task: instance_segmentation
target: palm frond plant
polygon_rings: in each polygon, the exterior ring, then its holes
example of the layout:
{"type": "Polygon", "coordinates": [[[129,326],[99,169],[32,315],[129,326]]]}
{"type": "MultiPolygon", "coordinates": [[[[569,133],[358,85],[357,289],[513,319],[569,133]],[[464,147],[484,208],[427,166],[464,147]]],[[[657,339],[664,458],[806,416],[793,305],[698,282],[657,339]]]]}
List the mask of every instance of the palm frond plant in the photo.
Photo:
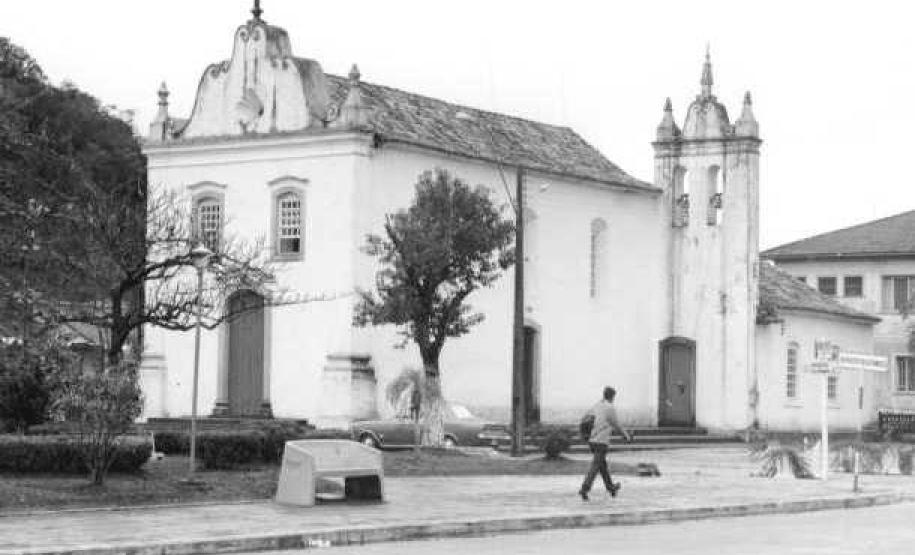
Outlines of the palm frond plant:
{"type": "Polygon", "coordinates": [[[419,411],[423,403],[424,383],[424,376],[421,370],[414,368],[405,368],[386,386],[386,399],[394,410],[397,417],[410,418],[414,421],[414,450],[418,452],[421,444],[422,433],[419,415],[419,411]]]}
{"type": "Polygon", "coordinates": [[[751,456],[760,463],[760,470],[756,475],[771,478],[788,471],[796,478],[812,478],[813,474],[808,460],[802,448],[798,446],[789,445],[773,442],[764,446],[756,445],[751,451],[751,456]]]}

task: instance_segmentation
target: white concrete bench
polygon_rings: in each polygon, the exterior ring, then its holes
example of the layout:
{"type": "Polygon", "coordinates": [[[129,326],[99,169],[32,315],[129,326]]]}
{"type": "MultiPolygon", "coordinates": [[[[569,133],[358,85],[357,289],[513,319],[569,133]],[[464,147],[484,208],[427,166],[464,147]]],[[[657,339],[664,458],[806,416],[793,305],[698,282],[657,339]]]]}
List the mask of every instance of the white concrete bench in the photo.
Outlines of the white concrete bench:
{"type": "Polygon", "coordinates": [[[319,479],[332,478],[343,478],[345,498],[372,499],[383,500],[383,460],[381,451],[351,440],[298,440],[286,442],[279,481],[275,499],[279,503],[301,506],[311,506],[315,504],[316,494],[316,484],[319,479]]]}

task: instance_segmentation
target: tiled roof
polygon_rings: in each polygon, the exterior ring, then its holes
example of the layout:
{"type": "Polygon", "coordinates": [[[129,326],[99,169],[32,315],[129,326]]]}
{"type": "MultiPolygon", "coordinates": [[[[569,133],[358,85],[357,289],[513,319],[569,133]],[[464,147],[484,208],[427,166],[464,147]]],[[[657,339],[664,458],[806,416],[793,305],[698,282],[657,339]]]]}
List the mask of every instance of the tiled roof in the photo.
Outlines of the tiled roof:
{"type": "Polygon", "coordinates": [[[757,323],[768,323],[778,319],[779,310],[796,310],[833,315],[873,323],[880,322],[879,318],[853,309],[842,304],[831,297],[823,294],[785,272],[770,262],[762,261],[760,265],[759,288],[759,301],[757,315],[757,323]]]}
{"type": "Polygon", "coordinates": [[[807,238],[770,249],[762,253],[762,257],[778,260],[855,257],[886,257],[915,256],[915,210],[885,218],[807,238]]]}
{"type": "MultiPolygon", "coordinates": [[[[363,81],[360,85],[363,101],[370,110],[370,128],[384,139],[412,144],[445,152],[548,173],[591,180],[635,190],[659,192],[653,185],[630,176],[606,158],[570,128],[546,124],[460,105],[363,81]]],[[[341,104],[349,88],[349,80],[328,74],[331,100],[341,104]]]]}

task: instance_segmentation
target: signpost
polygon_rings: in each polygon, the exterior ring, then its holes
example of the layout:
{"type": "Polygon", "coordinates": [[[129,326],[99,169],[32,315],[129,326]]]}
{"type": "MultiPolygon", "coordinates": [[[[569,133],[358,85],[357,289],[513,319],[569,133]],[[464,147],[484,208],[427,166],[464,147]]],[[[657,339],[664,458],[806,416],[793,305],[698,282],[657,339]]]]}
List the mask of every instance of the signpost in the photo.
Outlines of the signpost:
{"type": "MultiPolygon", "coordinates": [[[[821,374],[822,378],[821,407],[821,479],[826,480],[828,476],[829,462],[828,437],[828,387],[829,377],[835,375],[840,371],[858,371],[857,401],[858,405],[857,426],[857,434],[858,444],[861,440],[863,407],[863,375],[864,371],[877,372],[886,372],[888,368],[888,362],[886,357],[867,354],[841,351],[838,345],[834,345],[828,340],[823,339],[815,341],[815,361],[806,367],[808,372],[821,374]]],[[[860,461],[859,449],[855,449],[854,466],[854,491],[858,491],[858,477],[860,461]]]]}

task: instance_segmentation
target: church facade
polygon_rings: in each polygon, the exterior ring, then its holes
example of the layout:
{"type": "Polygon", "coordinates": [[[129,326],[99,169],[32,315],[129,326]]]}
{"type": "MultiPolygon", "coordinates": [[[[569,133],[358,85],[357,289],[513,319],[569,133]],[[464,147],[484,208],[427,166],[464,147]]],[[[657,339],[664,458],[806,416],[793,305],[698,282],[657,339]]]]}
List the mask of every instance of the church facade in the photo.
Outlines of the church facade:
{"type": "MultiPolygon", "coordinates": [[[[463,106],[364,81],[355,66],[346,78],[326,73],[317,61],[295,57],[287,31],[265,22],[258,11],[235,31],[231,58],[205,68],[189,118],[177,118],[168,113],[168,90],[160,90],[159,110],[145,144],[150,184],[179,191],[190,205],[199,237],[215,249],[229,237],[262,238],[277,269],[277,289],[326,299],[301,303],[276,302],[275,291],[236,291],[225,301],[229,311],[244,307],[243,315],[202,334],[199,406],[212,415],[302,417],[330,427],[389,411],[382,401],[385,385],[404,368],[422,366],[415,348],[396,349],[399,337],[394,329],[353,327],[354,290],[371,288],[378,266],[361,250],[367,233],[381,233],[385,216],[409,205],[418,175],[440,167],[473,185],[487,186],[498,204],[507,204],[506,187],[523,170],[525,193],[525,396],[544,419],[561,418],[593,403],[605,384],[617,387],[619,413],[628,424],[690,426],[733,431],[759,423],[768,394],[777,397],[784,388],[786,361],[778,355],[761,356],[758,348],[782,349],[768,339],[773,322],[829,313],[815,331],[848,335],[858,351],[871,348],[873,321],[810,290],[798,293],[803,302],[768,299],[773,321],[759,319],[761,279],[778,282],[784,275],[760,271],[758,256],[759,134],[748,93],[739,118],[732,125],[725,107],[714,97],[711,62],[706,56],[699,92],[679,128],[668,99],[656,136],[654,183],[646,183],[623,172],[572,130],[463,106]]],[[[486,319],[465,336],[447,340],[441,359],[443,390],[448,399],[477,407],[508,407],[511,397],[513,291],[511,273],[467,299],[486,319]]],[[[194,335],[149,328],[141,371],[148,417],[190,414],[194,335]]],[[[773,427],[805,427],[807,419],[773,419],[773,427]]]]}

